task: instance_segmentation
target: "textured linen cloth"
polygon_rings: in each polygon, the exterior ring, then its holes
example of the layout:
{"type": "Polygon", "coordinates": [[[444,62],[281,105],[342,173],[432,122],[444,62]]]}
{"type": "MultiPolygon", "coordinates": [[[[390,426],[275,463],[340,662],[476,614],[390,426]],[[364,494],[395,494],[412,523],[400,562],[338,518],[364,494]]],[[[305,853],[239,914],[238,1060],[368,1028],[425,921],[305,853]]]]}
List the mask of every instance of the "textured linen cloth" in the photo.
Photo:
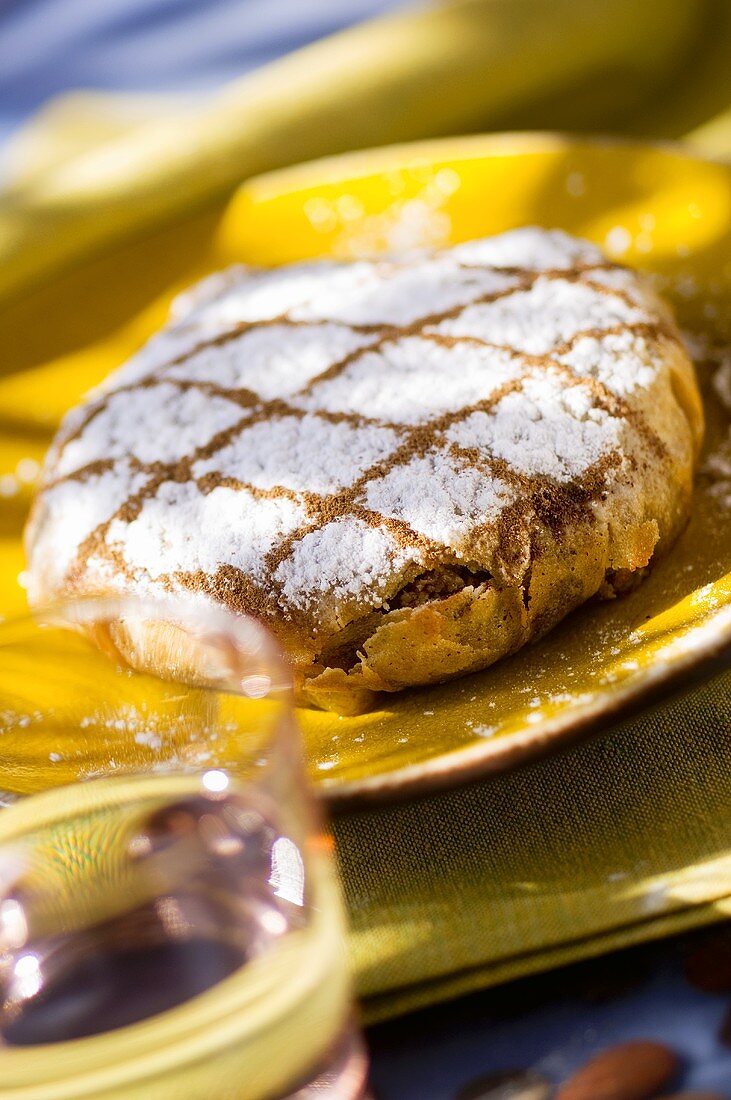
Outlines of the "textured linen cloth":
{"type": "MultiPolygon", "coordinates": [[[[242,177],[296,160],[382,142],[490,128],[557,127],[677,138],[685,136],[696,149],[720,156],[731,153],[728,74],[731,69],[731,6],[723,0],[600,1],[584,6],[557,0],[457,0],[452,4],[390,17],[274,63],[191,106],[161,99],[82,94],[59,100],[15,136],[8,155],[8,186],[0,201],[0,309],[30,287],[114,244],[223,200],[242,177]]],[[[514,773],[407,804],[338,817],[335,830],[351,922],[351,943],[357,981],[370,1018],[380,1018],[472,989],[712,920],[731,912],[730,785],[731,678],[726,674],[592,742],[514,773]]],[[[55,424],[39,425],[28,412],[44,367],[39,362],[3,389],[3,430],[44,445],[55,424]]],[[[12,587],[22,559],[18,547],[26,497],[1,502],[3,611],[18,610],[21,596],[12,587]]],[[[77,345],[62,295],[43,327],[63,333],[57,354],[77,345]]],[[[136,287],[107,324],[129,321],[146,305],[136,287]]],[[[95,309],[92,281],[85,309],[95,309]]]]}
{"type": "Polygon", "coordinates": [[[395,1014],[444,998],[731,915],[731,674],[725,673],[708,684],[564,754],[472,786],[460,788],[423,800],[337,818],[335,832],[350,916],[352,953],[369,1020],[395,1014]]]}

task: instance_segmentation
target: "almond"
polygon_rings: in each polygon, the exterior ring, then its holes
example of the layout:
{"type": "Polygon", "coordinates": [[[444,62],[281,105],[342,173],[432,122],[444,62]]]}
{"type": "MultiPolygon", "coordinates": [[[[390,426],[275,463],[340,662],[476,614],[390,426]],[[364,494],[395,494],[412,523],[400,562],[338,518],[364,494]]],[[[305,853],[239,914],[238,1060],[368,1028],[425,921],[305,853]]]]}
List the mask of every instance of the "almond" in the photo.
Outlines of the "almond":
{"type": "Polygon", "coordinates": [[[598,1054],[572,1076],[558,1091],[556,1100],[649,1100],[662,1088],[668,1085],[677,1072],[679,1063],[675,1054],[665,1046],[655,1041],[630,1041],[610,1048],[598,1054]]]}

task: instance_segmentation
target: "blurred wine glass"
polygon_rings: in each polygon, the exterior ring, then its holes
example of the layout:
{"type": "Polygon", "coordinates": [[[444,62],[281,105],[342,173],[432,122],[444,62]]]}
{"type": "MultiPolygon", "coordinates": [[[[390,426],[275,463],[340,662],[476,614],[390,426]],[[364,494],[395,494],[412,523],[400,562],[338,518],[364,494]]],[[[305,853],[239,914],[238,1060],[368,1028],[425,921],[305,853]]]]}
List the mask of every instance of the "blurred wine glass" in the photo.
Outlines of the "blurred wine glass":
{"type": "Polygon", "coordinates": [[[11,806],[0,813],[0,1091],[7,1098],[143,1098],[259,1100],[281,1097],[354,1099],[364,1095],[367,1062],[352,1020],[341,901],[332,861],[332,846],[305,782],[286,666],[265,629],[251,620],[183,603],[103,599],[71,602],[0,627],[0,783],[11,806]]]}

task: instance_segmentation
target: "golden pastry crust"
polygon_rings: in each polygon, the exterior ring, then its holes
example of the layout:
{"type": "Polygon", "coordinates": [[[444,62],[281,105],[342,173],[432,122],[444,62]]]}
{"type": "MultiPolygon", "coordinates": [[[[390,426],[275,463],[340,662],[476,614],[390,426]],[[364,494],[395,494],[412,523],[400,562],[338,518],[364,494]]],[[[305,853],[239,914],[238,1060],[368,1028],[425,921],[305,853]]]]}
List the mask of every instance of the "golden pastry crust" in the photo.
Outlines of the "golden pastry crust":
{"type": "MultiPolygon", "coordinates": [[[[689,514],[694,463],[704,426],[694,371],[667,310],[642,278],[609,262],[594,247],[555,232],[523,230],[406,261],[298,266],[278,272],[237,271],[218,278],[184,300],[178,320],[66,421],[53,448],[27,535],[32,601],[90,592],[181,593],[257,615],[269,623],[292,657],[300,700],[346,713],[369,707],[375,694],[439,681],[486,666],[540,636],[583,601],[630,588],[679,533],[689,514]]],[[[163,664],[163,647],[141,637],[123,640],[122,647],[132,663],[163,664]]]]}

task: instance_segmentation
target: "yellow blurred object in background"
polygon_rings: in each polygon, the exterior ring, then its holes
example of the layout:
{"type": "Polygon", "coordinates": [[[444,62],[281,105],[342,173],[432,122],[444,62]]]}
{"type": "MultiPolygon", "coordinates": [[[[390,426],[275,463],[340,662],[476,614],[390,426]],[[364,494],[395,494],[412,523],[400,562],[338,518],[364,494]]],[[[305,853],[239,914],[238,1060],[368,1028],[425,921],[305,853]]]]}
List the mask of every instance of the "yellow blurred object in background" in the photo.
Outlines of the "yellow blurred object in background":
{"type": "MultiPolygon", "coordinates": [[[[621,130],[652,107],[666,116],[680,80],[700,80],[699,94],[685,89],[676,106],[688,129],[726,107],[714,87],[707,89],[707,63],[696,73],[697,62],[712,48],[712,69],[724,31],[718,27],[717,0],[594,0],[451,0],[382,17],[307,47],[229,85],[204,105],[172,111],[169,101],[142,101],[138,113],[147,119],[134,126],[134,111],[127,97],[77,97],[53,107],[10,148],[11,183],[0,203],[0,299],[11,295],[74,258],[226,195],[241,179],[294,162],[371,145],[470,131],[518,126],[621,130]]],[[[672,107],[663,133],[672,128],[672,107]]]]}

